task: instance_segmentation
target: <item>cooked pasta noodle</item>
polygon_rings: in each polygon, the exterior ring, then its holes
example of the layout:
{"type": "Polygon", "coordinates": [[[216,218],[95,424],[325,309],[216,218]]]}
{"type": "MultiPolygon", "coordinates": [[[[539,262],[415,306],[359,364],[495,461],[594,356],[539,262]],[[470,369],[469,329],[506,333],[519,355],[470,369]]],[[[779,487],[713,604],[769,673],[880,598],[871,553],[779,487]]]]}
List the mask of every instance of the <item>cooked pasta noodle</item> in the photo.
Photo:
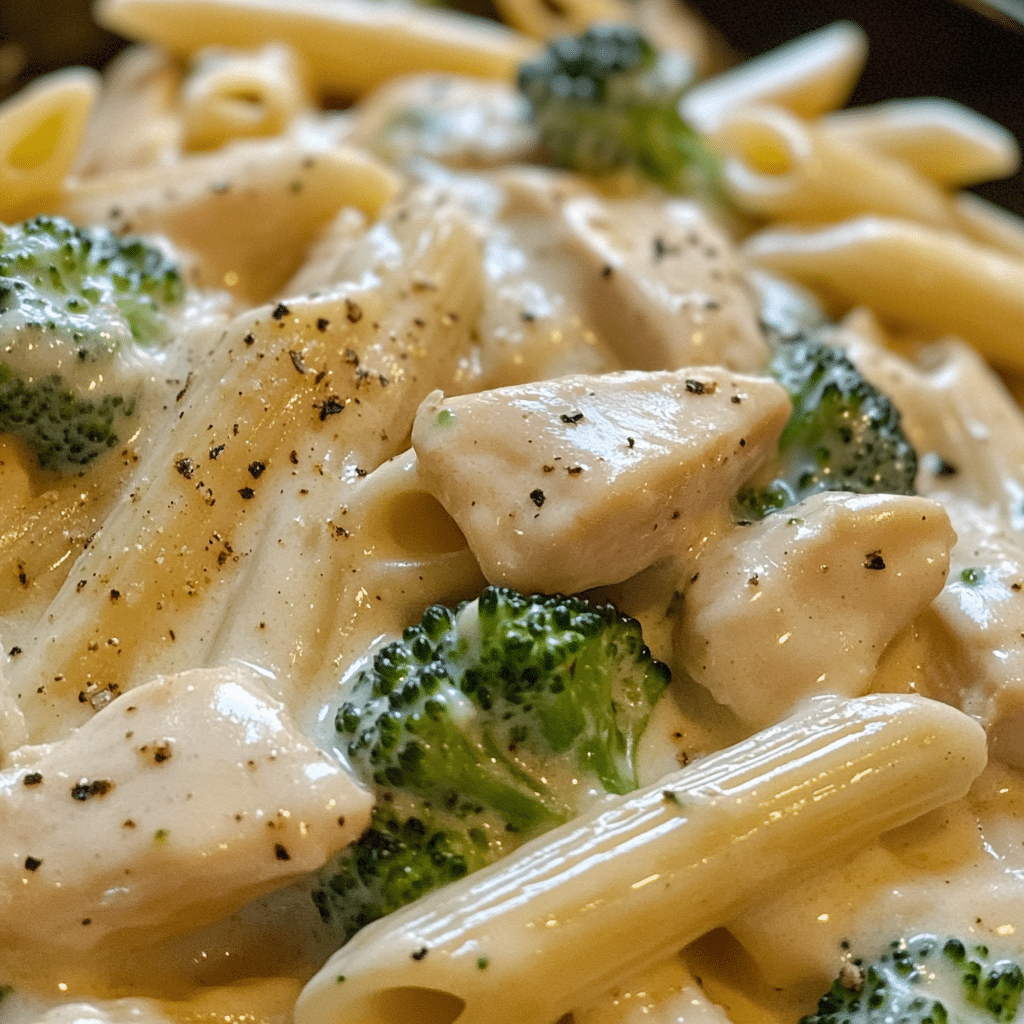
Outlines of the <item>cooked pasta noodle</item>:
{"type": "Polygon", "coordinates": [[[302,70],[291,51],[279,45],[269,45],[255,54],[208,51],[197,55],[198,65],[190,76],[182,97],[182,115],[186,147],[195,150],[214,149],[236,138],[279,135],[304,109],[308,104],[302,70]]]}
{"type": "Polygon", "coordinates": [[[842,106],[848,98],[862,70],[867,54],[867,39],[860,27],[842,21],[804,37],[695,86],[683,99],[683,107],[689,120],[704,132],[714,132],[730,112],[751,104],[762,103],[777,104],[803,117],[814,117],[842,106]]]}
{"type": "Polygon", "coordinates": [[[182,82],[181,71],[167,54],[154,48],[133,45],[117,56],[105,70],[103,87],[71,170],[74,176],[89,176],[110,171],[153,166],[176,161],[182,150],[182,124],[178,109],[178,97],[182,82]],[[133,125],[131,132],[125,131],[125,124],[133,125]]]}
{"type": "Polygon", "coordinates": [[[32,84],[24,92],[0,104],[0,215],[5,221],[12,222],[41,211],[51,211],[61,196],[67,176],[75,158],[99,90],[98,75],[86,69],[72,69],[53,74],[32,84]]]}
{"type": "Polygon", "coordinates": [[[938,188],[905,163],[889,158],[845,137],[832,135],[826,127],[806,123],[779,106],[743,106],[725,115],[713,137],[724,156],[723,177],[729,196],[745,211],[763,219],[826,223],[867,213],[906,218],[936,227],[950,227],[954,218],[948,199],[938,188]]]}
{"type": "Polygon", "coordinates": [[[395,192],[398,182],[391,171],[364,151],[274,140],[240,142],[227,149],[152,168],[118,171],[79,180],[70,185],[60,210],[80,222],[109,224],[112,228],[163,233],[199,254],[197,269],[202,283],[236,290],[253,301],[265,300],[282,287],[301,264],[305,251],[319,231],[344,207],[375,214],[395,192]]]}
{"type": "Polygon", "coordinates": [[[1020,326],[1024,312],[1024,265],[1018,259],[984,247],[956,233],[939,231],[912,222],[878,217],[863,217],[804,232],[772,228],[751,238],[745,248],[750,258],[767,268],[820,288],[846,307],[859,303],[931,337],[950,330],[973,343],[992,361],[1012,367],[1021,365],[1020,326]]]}
{"type": "Polygon", "coordinates": [[[615,0],[571,0],[553,7],[538,0],[498,0],[496,5],[503,19],[512,26],[531,36],[542,39],[561,34],[581,31],[590,25],[601,22],[624,22],[630,20],[629,7],[615,0]]]}
{"type": "Polygon", "coordinates": [[[831,137],[851,141],[907,163],[923,175],[946,187],[957,188],[1010,176],[1020,165],[1020,149],[1015,139],[1006,129],[971,110],[951,101],[935,99],[887,101],[872,107],[833,112],[823,120],[831,137]]]}
{"type": "Polygon", "coordinates": [[[271,39],[287,43],[305,61],[313,87],[322,93],[345,97],[363,94],[373,86],[396,75],[431,70],[507,78],[534,47],[529,38],[480,20],[447,16],[428,9],[395,3],[384,5],[363,0],[333,0],[329,5],[310,0],[102,0],[97,7],[97,18],[110,29],[160,45],[177,54],[191,54],[207,46],[256,47],[271,39]]]}

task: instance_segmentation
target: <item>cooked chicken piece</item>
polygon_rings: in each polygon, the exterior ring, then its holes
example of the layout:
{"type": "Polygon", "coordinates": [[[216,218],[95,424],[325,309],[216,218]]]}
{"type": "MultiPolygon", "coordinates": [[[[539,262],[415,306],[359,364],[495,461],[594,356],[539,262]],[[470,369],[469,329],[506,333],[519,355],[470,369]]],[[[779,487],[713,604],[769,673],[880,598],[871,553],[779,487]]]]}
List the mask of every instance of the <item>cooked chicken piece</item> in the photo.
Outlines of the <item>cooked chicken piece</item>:
{"type": "Polygon", "coordinates": [[[371,799],[344,770],[303,737],[280,704],[261,693],[254,674],[238,667],[160,677],[108,702],[85,724],[61,742],[16,751],[0,778],[0,933],[6,943],[87,948],[120,928],[171,933],[214,920],[297,875],[316,869],[335,851],[357,838],[368,822],[371,799]]]}
{"type": "Polygon", "coordinates": [[[676,649],[688,672],[748,724],[760,729],[782,719],[803,697],[824,692],[853,697],[868,692],[871,675],[886,645],[934,599],[945,583],[955,536],[943,507],[917,496],[820,493],[755,525],[739,528],[703,555],[698,579],[686,590],[676,649]]]}
{"type": "Polygon", "coordinates": [[[580,376],[445,399],[439,391],[427,397],[417,413],[412,435],[422,479],[462,530],[488,581],[522,590],[571,593],[624,580],[673,552],[698,544],[702,535],[728,514],[729,501],[740,486],[773,450],[791,408],[784,390],[769,380],[738,375],[719,368],[698,367],[674,372],[625,372],[597,377],[580,376]]]}

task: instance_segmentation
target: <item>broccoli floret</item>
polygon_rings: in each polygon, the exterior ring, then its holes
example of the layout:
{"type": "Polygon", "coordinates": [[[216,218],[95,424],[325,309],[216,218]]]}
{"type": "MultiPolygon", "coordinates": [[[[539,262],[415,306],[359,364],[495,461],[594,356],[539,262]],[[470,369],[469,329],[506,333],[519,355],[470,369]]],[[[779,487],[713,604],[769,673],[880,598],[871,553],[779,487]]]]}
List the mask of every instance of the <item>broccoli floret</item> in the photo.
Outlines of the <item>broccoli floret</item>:
{"type": "Polygon", "coordinates": [[[955,937],[945,939],[925,933],[911,939],[892,942],[886,952],[869,966],[860,960],[852,960],[818,1003],[817,1012],[801,1019],[802,1024],[977,1024],[1014,1021],[1024,986],[1024,973],[1015,961],[993,957],[986,945],[967,945],[955,937]]]}
{"type": "Polygon", "coordinates": [[[448,813],[434,814],[424,805],[411,804],[399,810],[386,800],[376,805],[370,826],[357,841],[331,863],[322,874],[323,883],[311,894],[322,919],[345,941],[369,923],[446,884],[453,882],[499,858],[514,845],[488,835],[485,828],[470,826],[448,813]]]}
{"type": "Polygon", "coordinates": [[[693,66],[680,54],[659,51],[639,30],[627,25],[594,25],[580,35],[553,39],[541,55],[519,67],[518,86],[528,102],[545,150],[553,164],[583,173],[598,175],[626,168],[638,170],[670,191],[686,191],[697,183],[715,179],[714,161],[698,134],[682,119],[679,110],[680,98],[693,79],[693,66]]]}
{"type": "Polygon", "coordinates": [[[178,269],[159,248],[137,237],[119,238],[103,228],[79,228],[60,218],[40,216],[10,227],[0,226],[0,431],[19,435],[28,443],[44,468],[59,469],[85,465],[129,431],[152,348],[160,344],[168,330],[168,312],[183,299],[183,286],[178,269]]]}
{"type": "Polygon", "coordinates": [[[918,455],[902,430],[899,413],[891,401],[862,376],[843,350],[802,335],[776,341],[767,372],[781,383],[792,400],[792,412],[780,438],[777,456],[760,478],[747,485],[737,497],[739,519],[756,519],[792,505],[819,491],[844,491],[863,493],[913,494],[918,455]]]}
{"type": "Polygon", "coordinates": [[[576,597],[527,595],[489,586],[477,600],[454,609],[434,605],[396,641],[382,648],[356,679],[351,694],[335,715],[340,750],[357,776],[373,790],[378,801],[369,831],[330,865],[314,898],[322,916],[348,937],[365,924],[442,885],[495,860],[523,842],[575,816],[589,793],[626,793],[638,786],[635,762],[638,744],[654,705],[670,680],[667,667],[653,659],[637,623],[609,606],[594,606],[576,597]]]}

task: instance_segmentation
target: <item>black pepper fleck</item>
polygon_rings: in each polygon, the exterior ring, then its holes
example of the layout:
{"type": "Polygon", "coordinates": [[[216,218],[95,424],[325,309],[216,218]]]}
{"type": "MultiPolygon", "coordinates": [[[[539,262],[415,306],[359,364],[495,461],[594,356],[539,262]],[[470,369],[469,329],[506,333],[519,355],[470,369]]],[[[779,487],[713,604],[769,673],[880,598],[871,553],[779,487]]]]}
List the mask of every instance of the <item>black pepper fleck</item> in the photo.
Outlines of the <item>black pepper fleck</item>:
{"type": "Polygon", "coordinates": [[[325,399],[320,405],[319,418],[321,422],[325,421],[329,416],[343,412],[345,407],[344,403],[339,400],[338,396],[332,396],[325,399]]]}
{"type": "Polygon", "coordinates": [[[545,496],[543,491],[539,488],[534,490],[530,493],[530,497],[533,502],[538,508],[542,507],[545,501],[545,496]]]}
{"type": "Polygon", "coordinates": [[[111,791],[114,787],[114,783],[109,780],[103,779],[89,780],[83,779],[71,788],[71,796],[74,800],[83,802],[95,797],[102,797],[111,791]]]}
{"type": "Polygon", "coordinates": [[[863,567],[872,570],[884,570],[886,566],[880,550],[876,550],[866,554],[863,567]]]}
{"type": "Polygon", "coordinates": [[[422,947],[411,954],[411,958],[417,961],[423,960],[427,955],[429,951],[427,947],[422,947]]]}
{"type": "Polygon", "coordinates": [[[290,310],[288,308],[284,303],[279,302],[272,312],[272,317],[276,320],[280,320],[289,315],[290,310]]]}
{"type": "Polygon", "coordinates": [[[193,378],[193,372],[188,372],[184,386],[177,392],[175,401],[178,402],[182,399],[187,392],[193,378]]]}
{"type": "Polygon", "coordinates": [[[31,772],[26,774],[23,780],[23,784],[26,786],[33,786],[41,784],[43,781],[43,775],[38,772],[31,772]]]}
{"type": "Polygon", "coordinates": [[[255,497],[255,491],[250,487],[246,486],[238,490],[238,494],[245,500],[250,500],[255,497]]]}
{"type": "Polygon", "coordinates": [[[282,861],[287,861],[292,858],[286,849],[282,844],[275,844],[274,851],[276,859],[282,861]]]}
{"type": "Polygon", "coordinates": [[[34,873],[42,864],[42,860],[32,856],[28,856],[25,860],[24,865],[25,869],[34,873]]]}
{"type": "Polygon", "coordinates": [[[266,470],[266,465],[261,461],[257,460],[250,463],[248,467],[248,472],[254,479],[258,479],[266,470]]]}

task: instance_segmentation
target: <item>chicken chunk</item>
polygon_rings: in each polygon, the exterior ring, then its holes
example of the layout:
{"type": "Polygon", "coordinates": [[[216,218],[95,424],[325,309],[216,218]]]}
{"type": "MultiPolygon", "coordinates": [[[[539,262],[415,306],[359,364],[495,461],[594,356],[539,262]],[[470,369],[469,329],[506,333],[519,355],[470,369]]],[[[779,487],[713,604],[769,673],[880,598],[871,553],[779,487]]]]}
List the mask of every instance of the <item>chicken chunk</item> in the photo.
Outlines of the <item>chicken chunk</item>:
{"type": "Polygon", "coordinates": [[[0,932],[5,942],[87,948],[119,928],[184,930],[231,912],[256,896],[322,864],[330,854],[357,838],[368,822],[371,799],[342,768],[307,741],[289,719],[282,705],[261,693],[252,673],[239,668],[191,671],[152,680],[109,702],[78,730],[57,743],[17,750],[0,776],[0,932]]]}
{"type": "Polygon", "coordinates": [[[673,372],[624,372],[593,377],[579,376],[450,398],[437,391],[426,398],[417,413],[412,438],[422,480],[462,530],[488,581],[526,591],[571,593],[624,580],[674,552],[697,544],[702,534],[728,516],[729,500],[773,450],[791,408],[785,392],[771,380],[743,376],[718,368],[699,367],[673,372]]]}
{"type": "Polygon", "coordinates": [[[943,508],[921,497],[824,492],[724,539],[702,557],[698,579],[687,589],[675,645],[688,672],[749,725],[761,729],[783,718],[802,698],[823,691],[853,698],[866,692],[882,651],[942,590],[949,568],[949,552],[956,538],[943,508]]]}

